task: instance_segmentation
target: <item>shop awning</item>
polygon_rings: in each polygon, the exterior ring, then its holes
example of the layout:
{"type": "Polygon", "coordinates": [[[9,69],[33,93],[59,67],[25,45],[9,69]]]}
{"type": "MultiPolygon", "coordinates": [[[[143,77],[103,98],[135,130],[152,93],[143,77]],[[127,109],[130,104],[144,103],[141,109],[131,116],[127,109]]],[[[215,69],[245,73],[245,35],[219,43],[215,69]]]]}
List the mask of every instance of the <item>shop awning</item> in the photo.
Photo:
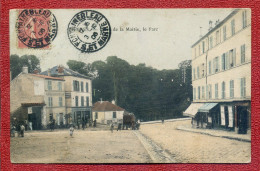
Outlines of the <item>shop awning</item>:
{"type": "Polygon", "coordinates": [[[219,103],[206,103],[197,110],[200,112],[208,112],[218,104],[219,103]]]}
{"type": "Polygon", "coordinates": [[[193,103],[186,109],[187,110],[183,112],[183,115],[188,116],[194,117],[198,111],[199,108],[205,104],[206,103],[193,103]]]}

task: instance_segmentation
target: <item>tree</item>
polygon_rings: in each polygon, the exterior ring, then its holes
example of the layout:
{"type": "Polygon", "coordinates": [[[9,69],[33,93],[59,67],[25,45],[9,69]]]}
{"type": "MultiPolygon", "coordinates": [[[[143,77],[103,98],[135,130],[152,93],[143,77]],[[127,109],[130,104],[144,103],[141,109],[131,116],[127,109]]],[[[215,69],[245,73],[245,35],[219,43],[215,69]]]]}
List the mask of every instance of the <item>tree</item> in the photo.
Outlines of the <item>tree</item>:
{"type": "Polygon", "coordinates": [[[22,72],[22,66],[20,62],[19,56],[17,55],[11,55],[10,58],[10,66],[11,76],[13,80],[18,74],[22,72]]]}
{"type": "Polygon", "coordinates": [[[96,70],[93,68],[91,64],[87,64],[83,62],[74,60],[69,60],[67,63],[67,64],[69,67],[71,69],[79,73],[93,78],[94,77],[96,77],[96,70]]]}
{"type": "MultiPolygon", "coordinates": [[[[182,117],[182,113],[188,106],[190,102],[186,100],[191,96],[192,89],[191,84],[191,75],[190,71],[191,69],[190,65],[186,67],[186,79],[185,84],[183,81],[182,68],[171,70],[162,70],[160,71],[151,67],[147,67],[145,64],[131,65],[126,61],[116,57],[117,56],[110,56],[104,61],[96,61],[88,65],[91,69],[97,71],[97,76],[93,78],[92,84],[93,86],[93,103],[101,99],[110,101],[115,100],[117,105],[135,114],[136,118],[143,120],[143,121],[182,117]]],[[[87,64],[77,61],[69,61],[68,64],[70,68],[85,75],[89,73],[89,69],[86,69],[87,64]]]]}
{"type": "Polygon", "coordinates": [[[28,67],[28,71],[29,73],[33,73],[36,70],[40,71],[39,72],[41,71],[40,64],[40,60],[34,55],[23,55],[22,57],[21,55],[20,62],[21,66],[24,67],[22,66],[26,66],[28,67]]]}
{"type": "Polygon", "coordinates": [[[29,73],[33,73],[35,69],[36,70],[41,71],[40,66],[40,62],[38,58],[36,56],[32,55],[24,55],[21,57],[20,57],[17,55],[11,55],[10,58],[10,69],[12,77],[13,80],[18,74],[22,72],[22,68],[23,66],[27,66],[28,67],[28,71],[29,73]]]}

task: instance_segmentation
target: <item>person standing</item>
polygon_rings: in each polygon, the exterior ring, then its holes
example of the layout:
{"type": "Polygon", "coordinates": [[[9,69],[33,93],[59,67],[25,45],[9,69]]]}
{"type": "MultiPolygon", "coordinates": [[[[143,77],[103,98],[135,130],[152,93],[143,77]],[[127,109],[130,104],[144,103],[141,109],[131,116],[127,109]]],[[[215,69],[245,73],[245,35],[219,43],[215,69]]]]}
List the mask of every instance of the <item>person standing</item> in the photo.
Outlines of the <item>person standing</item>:
{"type": "Polygon", "coordinates": [[[70,135],[72,138],[74,130],[74,126],[72,124],[69,130],[70,130],[70,135]]]}
{"type": "Polygon", "coordinates": [[[85,127],[85,120],[86,119],[82,118],[82,128],[84,131],[85,127]]]}
{"type": "Polygon", "coordinates": [[[20,127],[20,131],[21,137],[24,137],[24,133],[25,129],[24,125],[21,125],[20,127]]]}
{"type": "Polygon", "coordinates": [[[113,133],[114,125],[112,122],[110,129],[111,129],[111,133],[113,133]]]}

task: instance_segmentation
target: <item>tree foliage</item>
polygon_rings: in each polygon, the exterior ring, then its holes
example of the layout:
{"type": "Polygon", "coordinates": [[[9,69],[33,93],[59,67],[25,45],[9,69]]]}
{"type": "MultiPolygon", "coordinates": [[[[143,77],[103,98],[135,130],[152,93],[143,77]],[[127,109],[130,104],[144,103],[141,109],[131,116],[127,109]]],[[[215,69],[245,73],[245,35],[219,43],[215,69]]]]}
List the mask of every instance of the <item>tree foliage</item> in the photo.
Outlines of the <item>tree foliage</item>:
{"type": "Polygon", "coordinates": [[[11,55],[10,58],[10,70],[12,74],[12,79],[16,77],[18,74],[22,72],[22,68],[23,66],[27,66],[28,67],[28,71],[29,73],[33,73],[36,70],[41,71],[40,65],[40,61],[36,56],[32,55],[24,55],[20,57],[17,55],[11,55]]]}
{"type": "Polygon", "coordinates": [[[100,99],[110,101],[115,100],[117,105],[136,115],[136,117],[142,120],[155,120],[165,118],[165,119],[170,118],[182,117],[182,113],[190,104],[192,92],[191,79],[191,66],[189,65],[185,68],[186,74],[184,83],[183,67],[173,70],[162,70],[160,71],[150,67],[145,66],[145,64],[131,65],[126,61],[116,57],[117,56],[110,56],[104,61],[96,61],[91,64],[86,64],[78,61],[68,61],[68,66],[72,69],[88,76],[90,72],[96,71],[97,75],[93,79],[92,86],[93,84],[93,103],[100,100],[100,99]],[[84,68],[87,65],[91,68],[91,71],[84,68]]]}

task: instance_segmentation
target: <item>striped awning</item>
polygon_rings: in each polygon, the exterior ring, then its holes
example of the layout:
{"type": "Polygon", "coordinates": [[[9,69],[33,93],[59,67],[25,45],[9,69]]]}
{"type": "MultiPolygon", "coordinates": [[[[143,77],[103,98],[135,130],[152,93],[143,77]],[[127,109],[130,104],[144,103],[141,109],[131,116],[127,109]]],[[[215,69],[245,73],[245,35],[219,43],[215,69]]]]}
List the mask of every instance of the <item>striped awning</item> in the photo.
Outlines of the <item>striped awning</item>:
{"type": "Polygon", "coordinates": [[[197,110],[200,112],[208,112],[215,107],[218,103],[206,103],[197,110]]]}
{"type": "Polygon", "coordinates": [[[198,111],[199,108],[205,104],[206,103],[192,103],[183,113],[183,115],[188,116],[194,117],[198,111]]]}

